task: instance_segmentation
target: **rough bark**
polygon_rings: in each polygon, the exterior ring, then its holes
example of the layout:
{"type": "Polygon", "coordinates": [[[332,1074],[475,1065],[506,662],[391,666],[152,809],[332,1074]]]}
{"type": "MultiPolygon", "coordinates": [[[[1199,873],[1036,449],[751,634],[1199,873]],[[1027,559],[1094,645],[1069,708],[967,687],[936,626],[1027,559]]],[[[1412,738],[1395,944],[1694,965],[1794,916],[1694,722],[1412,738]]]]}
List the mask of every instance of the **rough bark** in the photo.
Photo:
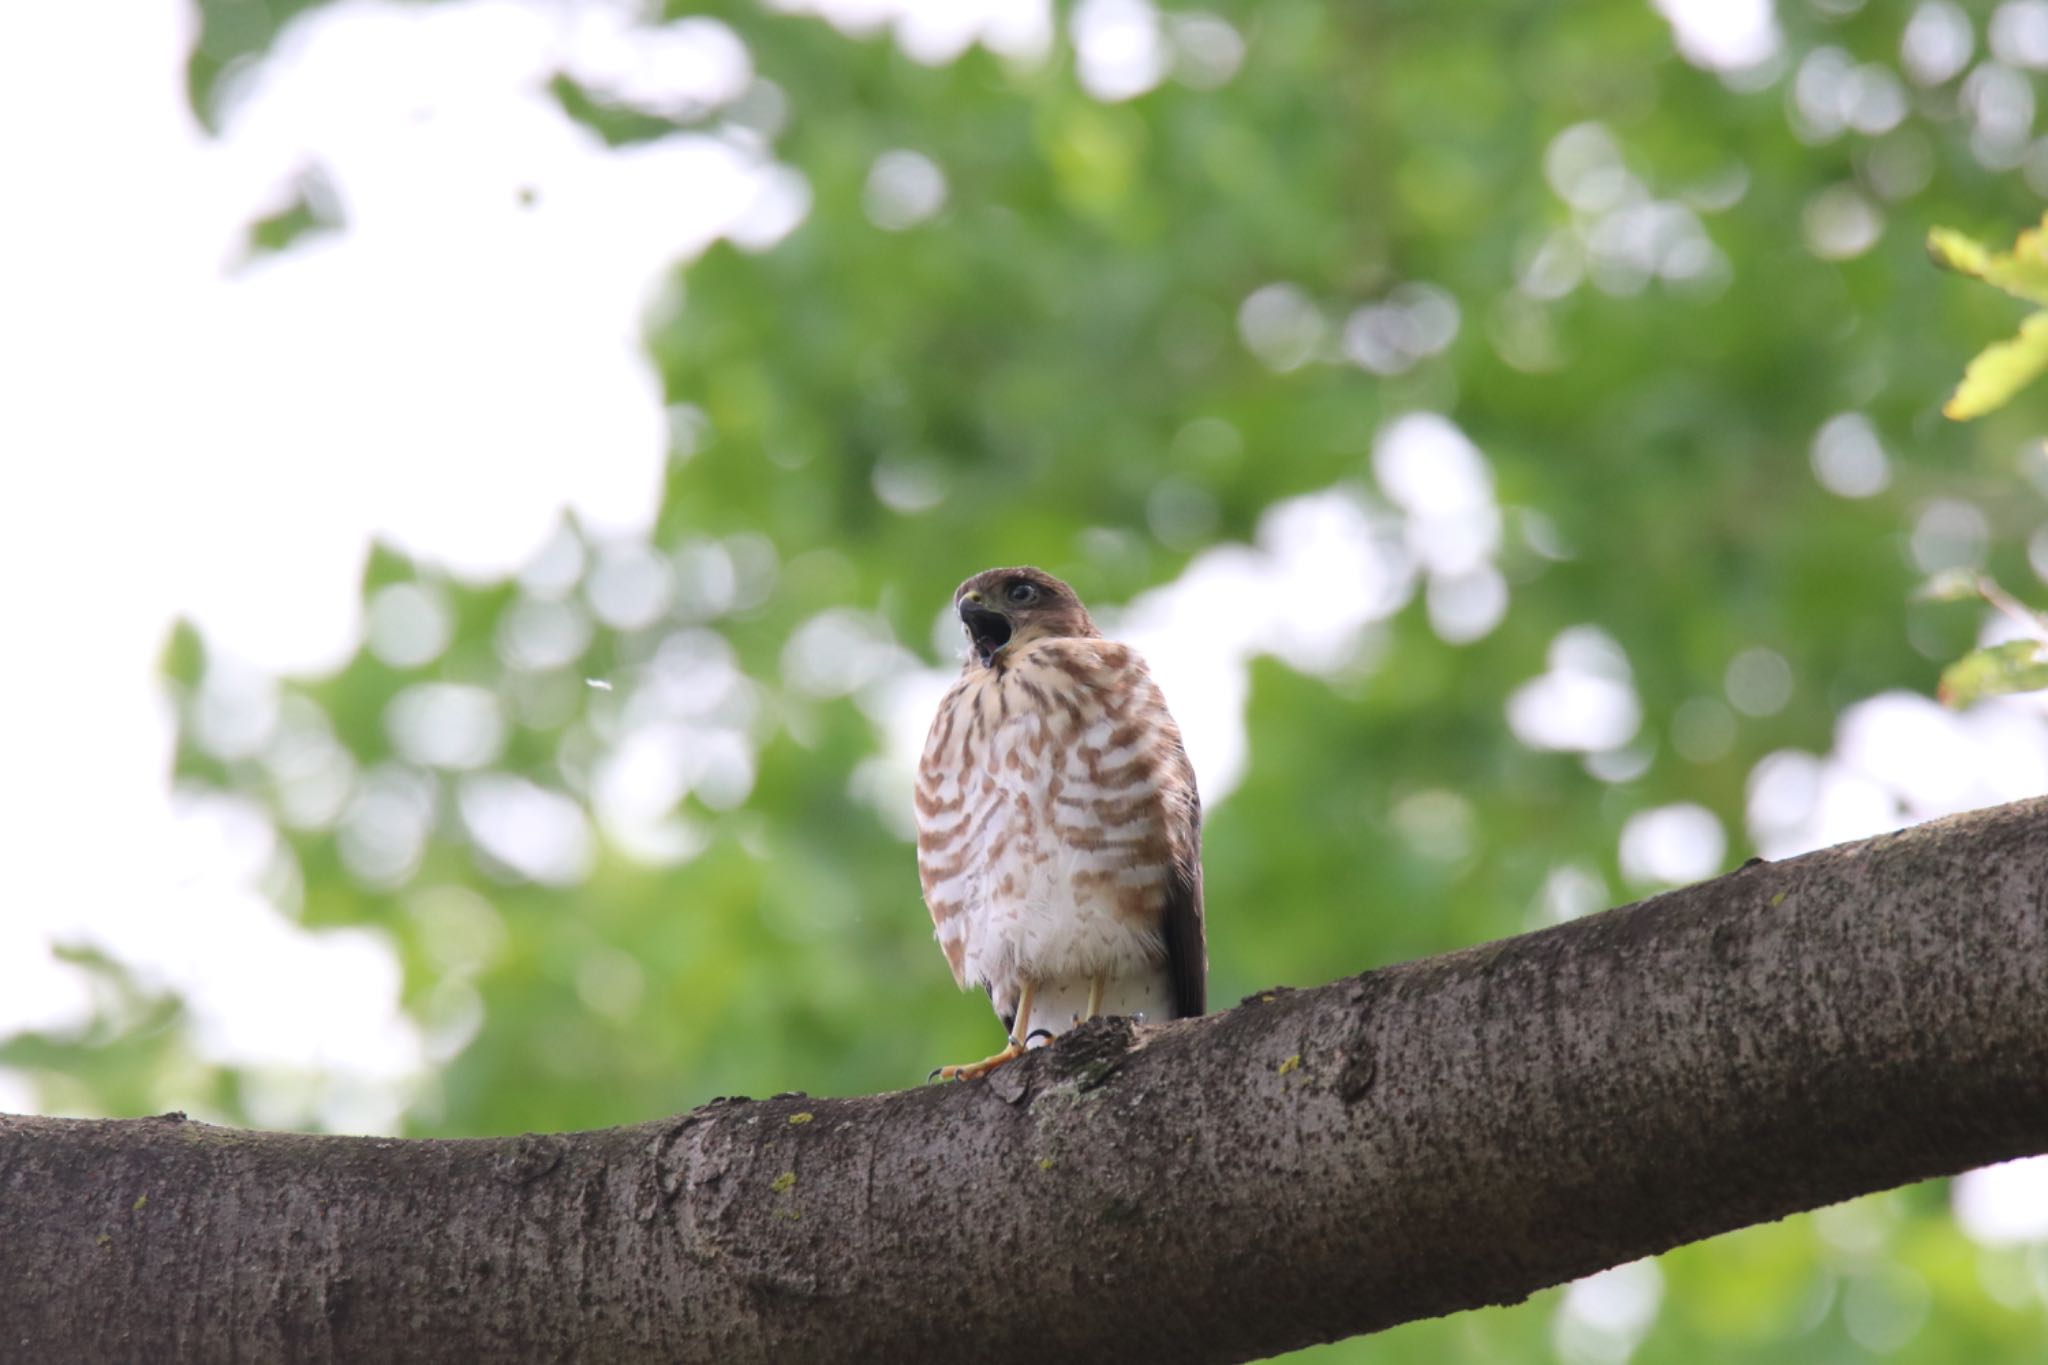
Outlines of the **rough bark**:
{"type": "Polygon", "coordinates": [[[1105,1020],[980,1082],[863,1098],[720,1101],[678,1118],[607,1131],[460,1142],[255,1134],[182,1121],[0,1118],[0,1358],[105,1361],[839,1361],[1234,1361],[1491,1303],[1718,1232],[1929,1176],[2048,1148],[2048,799],[2004,807],[1735,874],[1571,924],[1306,990],[1263,993],[1226,1014],[1145,1030],[1105,1020]]]}

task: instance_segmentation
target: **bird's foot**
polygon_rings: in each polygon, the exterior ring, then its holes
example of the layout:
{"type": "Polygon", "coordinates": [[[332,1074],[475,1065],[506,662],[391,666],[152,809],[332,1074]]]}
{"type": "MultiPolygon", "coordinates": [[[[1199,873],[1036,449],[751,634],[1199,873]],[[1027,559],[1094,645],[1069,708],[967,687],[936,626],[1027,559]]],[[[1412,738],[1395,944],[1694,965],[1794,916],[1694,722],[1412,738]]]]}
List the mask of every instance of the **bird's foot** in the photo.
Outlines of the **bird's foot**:
{"type": "Polygon", "coordinates": [[[977,1062],[967,1064],[942,1066],[933,1070],[927,1080],[971,1080],[980,1078],[1024,1053],[1025,1045],[1012,1040],[1003,1050],[977,1062]]]}

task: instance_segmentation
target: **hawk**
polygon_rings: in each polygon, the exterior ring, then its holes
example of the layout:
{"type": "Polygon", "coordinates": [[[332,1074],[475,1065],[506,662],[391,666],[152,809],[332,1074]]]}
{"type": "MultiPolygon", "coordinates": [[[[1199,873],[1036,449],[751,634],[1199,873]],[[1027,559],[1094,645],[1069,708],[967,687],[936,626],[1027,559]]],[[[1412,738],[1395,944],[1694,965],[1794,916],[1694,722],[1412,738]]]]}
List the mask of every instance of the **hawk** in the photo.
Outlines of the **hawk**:
{"type": "Polygon", "coordinates": [[[934,1075],[971,1080],[1099,1013],[1174,1018],[1201,1015],[1205,1009],[1206,959],[1200,855],[1200,803],[1180,732],[1138,653],[1103,636],[1068,585],[1033,567],[989,569],[962,582],[952,599],[971,646],[960,677],[939,705],[922,755],[915,792],[919,872],[924,896],[956,984],[982,986],[1008,1035],[1008,1047],[977,1063],[940,1068],[934,1075]]]}

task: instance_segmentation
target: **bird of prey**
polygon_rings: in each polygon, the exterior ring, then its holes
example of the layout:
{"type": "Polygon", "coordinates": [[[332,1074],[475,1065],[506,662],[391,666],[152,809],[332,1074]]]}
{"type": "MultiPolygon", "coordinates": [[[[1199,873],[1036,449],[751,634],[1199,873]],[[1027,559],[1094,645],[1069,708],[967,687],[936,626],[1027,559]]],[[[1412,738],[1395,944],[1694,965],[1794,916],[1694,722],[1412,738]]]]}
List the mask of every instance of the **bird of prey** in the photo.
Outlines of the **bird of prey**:
{"type": "Polygon", "coordinates": [[[937,936],[958,986],[982,986],[1008,1034],[1008,1046],[978,1063],[940,1068],[934,1075],[972,1080],[1098,1013],[1171,1019],[1203,1014],[1206,989],[1199,797],[1180,733],[1141,657],[1127,645],[1104,639],[1075,593],[1063,582],[1033,567],[985,570],[962,583],[952,599],[971,646],[960,677],[939,705],[920,763],[915,795],[920,879],[937,936]]]}

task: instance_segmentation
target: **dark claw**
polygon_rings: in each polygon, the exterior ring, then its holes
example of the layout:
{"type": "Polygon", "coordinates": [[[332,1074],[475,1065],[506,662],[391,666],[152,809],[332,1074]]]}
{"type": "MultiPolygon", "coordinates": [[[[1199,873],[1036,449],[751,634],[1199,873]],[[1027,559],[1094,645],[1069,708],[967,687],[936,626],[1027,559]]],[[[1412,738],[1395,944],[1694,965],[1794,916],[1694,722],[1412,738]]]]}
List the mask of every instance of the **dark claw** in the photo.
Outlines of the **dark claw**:
{"type": "Polygon", "coordinates": [[[1039,1028],[1031,1031],[1023,1046],[1028,1048],[1033,1040],[1042,1036],[1049,1041],[1053,1040],[1055,1036],[1050,1029],[1039,1028]]]}

